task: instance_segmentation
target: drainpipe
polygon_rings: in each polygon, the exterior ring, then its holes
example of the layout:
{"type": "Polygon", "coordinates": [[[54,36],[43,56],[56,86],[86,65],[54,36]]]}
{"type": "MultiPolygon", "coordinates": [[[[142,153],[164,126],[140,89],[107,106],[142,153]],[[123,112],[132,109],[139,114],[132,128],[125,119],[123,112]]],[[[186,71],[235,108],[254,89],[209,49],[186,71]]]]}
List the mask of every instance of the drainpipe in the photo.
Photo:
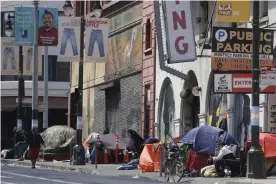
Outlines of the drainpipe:
{"type": "Polygon", "coordinates": [[[163,43],[162,32],[161,18],[160,9],[160,5],[159,1],[154,1],[154,5],[155,19],[156,29],[155,29],[157,33],[157,41],[159,57],[159,61],[160,69],[166,72],[182,79],[187,80],[189,79],[189,76],[181,72],[176,70],[177,69],[170,68],[170,67],[165,65],[165,60],[168,58],[165,58],[164,53],[163,43]]]}

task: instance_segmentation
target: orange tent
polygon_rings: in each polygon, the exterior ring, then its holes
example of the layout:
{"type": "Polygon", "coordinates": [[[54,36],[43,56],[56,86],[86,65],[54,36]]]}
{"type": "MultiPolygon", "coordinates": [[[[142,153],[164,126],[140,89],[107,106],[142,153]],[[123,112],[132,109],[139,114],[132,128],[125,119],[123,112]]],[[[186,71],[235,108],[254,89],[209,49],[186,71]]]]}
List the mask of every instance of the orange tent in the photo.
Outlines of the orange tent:
{"type": "Polygon", "coordinates": [[[276,134],[266,133],[260,133],[259,136],[259,142],[261,146],[265,156],[265,158],[276,157],[276,134]]]}

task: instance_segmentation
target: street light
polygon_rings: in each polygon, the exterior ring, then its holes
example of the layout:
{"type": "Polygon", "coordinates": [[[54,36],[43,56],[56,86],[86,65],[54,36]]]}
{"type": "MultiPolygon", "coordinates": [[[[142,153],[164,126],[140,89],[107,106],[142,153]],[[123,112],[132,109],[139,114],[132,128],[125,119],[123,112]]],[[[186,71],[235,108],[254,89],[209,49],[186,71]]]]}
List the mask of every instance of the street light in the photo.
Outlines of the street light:
{"type": "MultiPolygon", "coordinates": [[[[25,95],[24,92],[24,85],[23,68],[23,61],[22,52],[23,54],[22,46],[19,46],[19,65],[18,82],[18,99],[17,116],[17,127],[20,131],[21,130],[23,129],[23,125],[22,121],[23,117],[23,106],[22,102],[25,95]]],[[[14,31],[12,27],[12,24],[10,19],[15,17],[10,16],[10,14],[8,14],[8,15],[5,26],[5,34],[9,37],[11,37],[13,35],[14,31]]],[[[14,143],[15,145],[15,142],[14,143]]]]}
{"type": "MultiPolygon", "coordinates": [[[[19,46],[19,65],[18,82],[18,99],[17,116],[17,126],[21,131],[23,125],[22,121],[23,117],[23,106],[22,102],[25,95],[24,92],[24,85],[23,68],[23,59],[22,54],[23,56],[23,51],[22,46],[19,46]]],[[[10,19],[15,17],[10,16],[10,14],[9,13],[6,22],[5,28],[5,32],[8,37],[10,37],[13,35],[14,31],[12,27],[12,24],[10,19]]]]}
{"type": "MultiPolygon", "coordinates": [[[[83,73],[84,43],[85,25],[84,6],[84,2],[86,1],[81,1],[80,4],[80,15],[81,19],[80,28],[80,55],[79,70],[79,74],[78,89],[75,89],[77,96],[78,94],[77,103],[77,144],[74,146],[73,151],[73,165],[85,165],[85,151],[82,145],[82,103],[83,83],[83,73]]],[[[101,6],[99,1],[94,1],[94,6],[93,11],[94,15],[98,18],[101,16],[102,10],[101,6]]],[[[66,1],[63,7],[65,15],[70,16],[72,13],[73,8],[70,1],[66,1]]]]}

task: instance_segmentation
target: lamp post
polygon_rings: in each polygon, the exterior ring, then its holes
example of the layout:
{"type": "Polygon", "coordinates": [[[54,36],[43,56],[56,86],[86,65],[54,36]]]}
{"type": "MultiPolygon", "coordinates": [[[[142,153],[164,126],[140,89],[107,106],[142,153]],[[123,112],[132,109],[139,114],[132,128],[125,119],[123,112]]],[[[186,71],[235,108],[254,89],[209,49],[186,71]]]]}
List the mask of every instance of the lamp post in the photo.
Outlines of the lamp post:
{"type": "MultiPolygon", "coordinates": [[[[23,104],[22,102],[25,95],[24,92],[24,85],[23,68],[23,51],[22,46],[19,46],[19,64],[18,81],[18,98],[17,115],[17,128],[20,130],[24,129],[23,128],[23,104]]],[[[10,19],[15,17],[10,16],[10,14],[8,14],[5,27],[5,34],[9,37],[11,37],[12,36],[14,31],[11,25],[12,25],[11,21],[10,19]]]]}
{"type": "Polygon", "coordinates": [[[260,146],[259,141],[259,76],[260,72],[259,59],[260,34],[259,23],[259,1],[253,1],[253,19],[252,28],[253,36],[252,67],[252,98],[251,121],[251,133],[252,145],[249,151],[247,157],[247,178],[254,178],[259,179],[266,178],[266,172],[264,158],[264,154],[260,146]]]}
{"type": "MultiPolygon", "coordinates": [[[[77,144],[74,146],[73,151],[73,165],[85,165],[85,153],[84,149],[82,145],[82,103],[83,83],[83,68],[84,48],[84,38],[85,24],[84,5],[85,1],[80,1],[80,14],[81,18],[80,31],[80,54],[79,71],[78,92],[77,113],[77,144]]],[[[66,1],[63,7],[65,15],[68,16],[72,15],[73,9],[73,8],[70,1],[66,1]]],[[[94,1],[94,5],[93,12],[96,17],[100,17],[102,10],[101,6],[99,1],[94,1]]]]}
{"type": "Polygon", "coordinates": [[[33,52],[32,71],[32,130],[38,131],[38,61],[38,33],[39,23],[38,6],[39,2],[37,1],[33,1],[34,9],[34,39],[33,52]]]}

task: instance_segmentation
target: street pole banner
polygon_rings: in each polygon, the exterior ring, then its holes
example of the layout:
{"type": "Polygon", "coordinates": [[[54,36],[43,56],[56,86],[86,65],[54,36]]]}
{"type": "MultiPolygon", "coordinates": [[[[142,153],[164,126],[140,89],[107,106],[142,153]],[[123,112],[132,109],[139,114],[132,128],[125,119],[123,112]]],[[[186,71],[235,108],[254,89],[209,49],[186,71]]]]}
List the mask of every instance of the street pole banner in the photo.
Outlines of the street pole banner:
{"type": "Polygon", "coordinates": [[[41,46],[57,46],[58,42],[58,9],[56,8],[48,8],[44,7],[46,8],[39,8],[39,21],[38,40],[38,45],[41,46]]]}
{"type": "Polygon", "coordinates": [[[81,18],[79,17],[59,17],[58,40],[58,47],[57,45],[58,53],[58,61],[65,62],[79,62],[80,60],[80,26],[81,18]]]}
{"type": "MultiPolygon", "coordinates": [[[[33,56],[33,46],[27,46],[23,47],[23,75],[26,76],[32,76],[32,72],[33,56]]],[[[38,61],[34,61],[37,62],[38,62],[38,75],[42,76],[42,58],[41,47],[38,47],[38,61]]]]}
{"type": "MultiPolygon", "coordinates": [[[[213,27],[212,40],[212,45],[211,66],[212,70],[219,71],[252,71],[252,53],[253,49],[252,40],[253,38],[252,29],[248,28],[219,27],[218,27],[213,27]]],[[[259,57],[260,67],[268,67],[272,66],[273,58],[274,34],[274,30],[264,29],[260,29],[260,40],[259,57]]]]}
{"type": "Polygon", "coordinates": [[[86,58],[85,62],[105,62],[107,58],[108,50],[108,26],[109,26],[107,18],[87,18],[86,21],[86,29],[85,50],[85,54],[86,58]]]}
{"type": "Polygon", "coordinates": [[[34,25],[33,21],[34,17],[34,8],[32,7],[15,7],[15,35],[16,45],[19,46],[30,46],[34,45],[34,25]]]}
{"type": "Polygon", "coordinates": [[[194,61],[197,59],[196,48],[192,18],[190,1],[164,1],[165,7],[165,20],[167,40],[168,56],[168,62],[169,64],[194,61]]]}
{"type": "Polygon", "coordinates": [[[14,37],[2,37],[1,40],[1,75],[17,75],[19,71],[19,48],[20,47],[16,46],[15,39],[14,37]]]}
{"type": "Polygon", "coordinates": [[[219,22],[238,22],[247,23],[249,22],[250,14],[250,1],[241,1],[225,0],[221,0],[216,2],[216,21],[219,22]]]}

